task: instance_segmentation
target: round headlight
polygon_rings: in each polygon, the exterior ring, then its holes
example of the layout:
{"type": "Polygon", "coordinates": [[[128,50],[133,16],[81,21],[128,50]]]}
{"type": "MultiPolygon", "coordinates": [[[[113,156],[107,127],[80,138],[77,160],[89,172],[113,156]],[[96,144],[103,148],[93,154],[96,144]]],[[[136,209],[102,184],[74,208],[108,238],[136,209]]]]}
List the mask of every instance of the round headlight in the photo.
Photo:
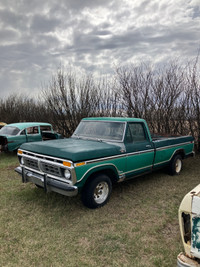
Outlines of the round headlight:
{"type": "Polygon", "coordinates": [[[21,157],[21,161],[20,161],[23,166],[24,164],[24,159],[25,158],[21,157]]]}
{"type": "Polygon", "coordinates": [[[67,170],[64,170],[64,175],[66,179],[70,179],[71,178],[71,174],[69,170],[65,169],[67,170]]]}

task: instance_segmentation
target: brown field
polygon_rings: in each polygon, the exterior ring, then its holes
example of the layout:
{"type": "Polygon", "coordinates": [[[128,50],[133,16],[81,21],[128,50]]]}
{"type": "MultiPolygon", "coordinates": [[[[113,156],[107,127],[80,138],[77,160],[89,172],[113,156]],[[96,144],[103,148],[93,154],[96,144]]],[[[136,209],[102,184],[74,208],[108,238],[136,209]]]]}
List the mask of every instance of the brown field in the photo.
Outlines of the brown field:
{"type": "Polygon", "coordinates": [[[80,200],[80,196],[69,198],[53,193],[46,194],[40,189],[31,184],[22,184],[19,175],[14,172],[14,168],[18,165],[16,154],[5,154],[1,153],[0,159],[0,266],[96,266],[100,267],[113,266],[129,266],[133,267],[150,266],[168,267],[176,266],[176,256],[183,248],[181,242],[177,215],[179,206],[183,196],[200,182],[200,157],[191,158],[184,161],[184,168],[181,175],[172,177],[162,170],[130,181],[115,185],[109,203],[101,209],[91,210],[83,206],[80,200]]]}

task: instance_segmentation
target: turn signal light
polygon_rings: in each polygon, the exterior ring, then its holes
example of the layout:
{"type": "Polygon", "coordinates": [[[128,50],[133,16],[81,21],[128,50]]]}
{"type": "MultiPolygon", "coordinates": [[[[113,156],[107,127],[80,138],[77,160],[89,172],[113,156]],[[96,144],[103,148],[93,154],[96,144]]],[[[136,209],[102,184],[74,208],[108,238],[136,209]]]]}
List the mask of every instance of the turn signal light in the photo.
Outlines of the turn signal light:
{"type": "Polygon", "coordinates": [[[85,162],[79,162],[81,163],[76,163],[76,167],[85,165],[85,162]]]}
{"type": "Polygon", "coordinates": [[[73,165],[69,162],[65,161],[63,161],[63,165],[67,167],[71,167],[73,165]]]}
{"type": "Polygon", "coordinates": [[[23,154],[22,150],[19,150],[18,148],[18,154],[22,154],[21,155],[23,154]]]}

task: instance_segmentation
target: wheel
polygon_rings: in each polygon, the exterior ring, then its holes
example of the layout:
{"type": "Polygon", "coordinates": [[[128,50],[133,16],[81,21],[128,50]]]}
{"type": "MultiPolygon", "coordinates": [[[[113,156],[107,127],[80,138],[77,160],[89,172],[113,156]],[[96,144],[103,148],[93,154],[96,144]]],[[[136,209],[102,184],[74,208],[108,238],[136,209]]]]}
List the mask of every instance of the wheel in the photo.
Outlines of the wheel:
{"type": "Polygon", "coordinates": [[[83,188],[82,196],[82,200],[83,204],[89,208],[93,209],[104,206],[108,201],[109,200],[112,189],[112,184],[110,178],[106,175],[101,174],[93,178],[90,182],[86,184],[84,190],[83,188]]]}
{"type": "Polygon", "coordinates": [[[175,155],[172,159],[170,163],[169,170],[170,175],[179,175],[182,169],[182,157],[179,153],[178,155],[175,155]]]}

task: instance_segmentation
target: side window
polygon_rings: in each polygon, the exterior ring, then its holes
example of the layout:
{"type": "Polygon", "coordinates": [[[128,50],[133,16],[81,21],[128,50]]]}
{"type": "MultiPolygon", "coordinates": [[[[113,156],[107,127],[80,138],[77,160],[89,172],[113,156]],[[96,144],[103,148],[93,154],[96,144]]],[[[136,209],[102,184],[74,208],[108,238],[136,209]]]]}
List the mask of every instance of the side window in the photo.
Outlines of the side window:
{"type": "Polygon", "coordinates": [[[39,133],[38,126],[34,126],[36,127],[31,127],[27,128],[27,134],[38,134],[39,133]]]}
{"type": "Polygon", "coordinates": [[[46,131],[51,131],[51,126],[45,125],[47,126],[40,126],[40,128],[41,132],[46,131]]]}
{"type": "Polygon", "coordinates": [[[25,134],[25,129],[19,134],[21,135],[25,135],[26,133],[25,134]]]}
{"type": "Polygon", "coordinates": [[[129,143],[131,139],[132,141],[133,142],[138,142],[145,141],[146,139],[146,137],[143,125],[140,123],[130,123],[129,126],[127,134],[127,140],[129,143]]]}

